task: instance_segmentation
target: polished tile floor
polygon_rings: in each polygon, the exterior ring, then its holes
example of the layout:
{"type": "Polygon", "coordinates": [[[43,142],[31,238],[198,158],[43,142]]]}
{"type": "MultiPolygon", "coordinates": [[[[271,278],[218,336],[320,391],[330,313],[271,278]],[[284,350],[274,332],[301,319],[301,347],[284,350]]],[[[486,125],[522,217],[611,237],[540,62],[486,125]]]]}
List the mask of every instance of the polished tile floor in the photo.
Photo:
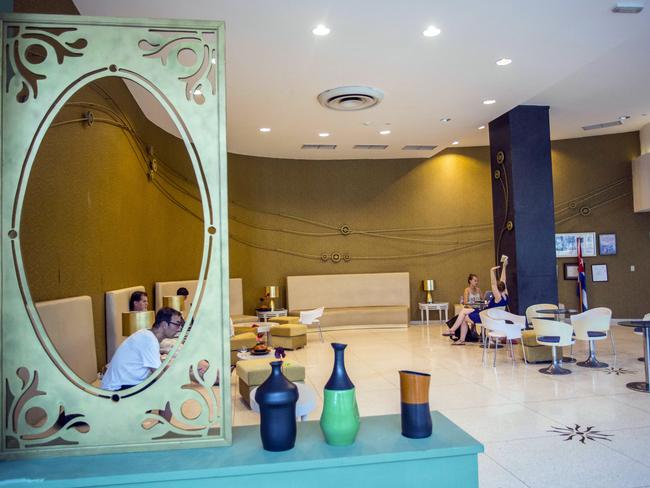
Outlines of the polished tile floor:
{"type": "MultiPolygon", "coordinates": [[[[306,381],[316,389],[319,403],[308,419],[319,419],[322,407],[322,389],[330,374],[333,360],[330,342],[347,343],[346,364],[349,375],[356,386],[361,417],[400,412],[400,401],[398,369],[407,369],[431,373],[430,406],[447,416],[485,445],[485,454],[479,455],[480,487],[600,487],[615,488],[650,487],[650,395],[631,391],[625,387],[626,382],[643,380],[643,363],[636,361],[642,354],[642,339],[626,327],[613,326],[618,355],[614,358],[609,340],[597,343],[598,359],[610,364],[611,369],[591,370],[571,364],[563,365],[572,371],[572,375],[551,377],[537,372],[542,365],[511,364],[504,349],[498,351],[496,368],[482,365],[482,350],[475,344],[452,348],[448,338],[441,336],[441,324],[419,325],[397,330],[338,331],[325,333],[325,342],[321,343],[317,334],[309,334],[307,347],[287,354],[306,366],[306,381]]],[[[259,417],[242,403],[236,390],[236,377],[233,372],[233,403],[234,425],[259,424],[259,417]]],[[[574,356],[581,360],[586,356],[586,345],[579,343],[574,348],[574,356]]]]}

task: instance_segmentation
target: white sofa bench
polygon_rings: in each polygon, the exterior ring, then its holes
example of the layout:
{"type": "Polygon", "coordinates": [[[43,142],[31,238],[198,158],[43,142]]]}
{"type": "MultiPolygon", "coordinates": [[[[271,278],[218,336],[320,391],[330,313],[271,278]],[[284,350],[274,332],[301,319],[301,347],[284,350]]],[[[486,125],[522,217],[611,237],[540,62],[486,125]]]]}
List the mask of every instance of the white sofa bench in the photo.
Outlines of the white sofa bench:
{"type": "Polygon", "coordinates": [[[346,328],[384,328],[407,327],[409,322],[410,291],[409,284],[409,272],[392,273],[344,274],[322,275],[292,276],[287,277],[287,298],[289,313],[296,316],[301,311],[325,306],[325,312],[320,321],[321,327],[326,330],[346,328]]]}

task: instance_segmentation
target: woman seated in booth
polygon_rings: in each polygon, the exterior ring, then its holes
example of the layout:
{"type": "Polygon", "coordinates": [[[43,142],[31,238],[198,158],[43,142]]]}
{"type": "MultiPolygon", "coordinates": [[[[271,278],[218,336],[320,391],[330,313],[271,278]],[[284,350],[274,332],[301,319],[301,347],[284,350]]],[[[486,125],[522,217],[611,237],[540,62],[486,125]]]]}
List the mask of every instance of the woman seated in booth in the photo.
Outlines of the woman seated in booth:
{"type": "MultiPolygon", "coordinates": [[[[506,270],[508,261],[507,256],[502,257],[501,277],[497,280],[496,274],[499,266],[492,267],[490,271],[491,285],[493,296],[490,300],[486,308],[505,307],[508,302],[508,293],[506,283],[506,270]]],[[[465,345],[465,338],[470,327],[477,323],[481,323],[479,311],[472,308],[464,308],[459,314],[457,320],[448,332],[442,334],[446,336],[453,336],[458,329],[460,329],[460,339],[451,345],[465,345]]]]}
{"type": "Polygon", "coordinates": [[[477,274],[470,273],[467,280],[468,286],[464,290],[462,303],[467,304],[474,303],[482,300],[482,295],[481,290],[478,285],[479,281],[477,274]]]}

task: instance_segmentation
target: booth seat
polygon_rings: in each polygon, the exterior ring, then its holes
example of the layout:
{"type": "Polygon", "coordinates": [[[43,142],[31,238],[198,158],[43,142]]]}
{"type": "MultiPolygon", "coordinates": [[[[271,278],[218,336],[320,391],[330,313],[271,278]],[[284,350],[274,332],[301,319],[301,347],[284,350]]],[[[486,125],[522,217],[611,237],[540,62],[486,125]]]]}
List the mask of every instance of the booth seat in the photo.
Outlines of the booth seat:
{"type": "Polygon", "coordinates": [[[144,286],[140,285],[121,289],[108,291],[105,294],[106,333],[107,353],[107,363],[109,363],[116,350],[126,337],[122,335],[122,313],[129,311],[129,300],[133,292],[140,291],[145,292],[144,286]]]}
{"type": "Polygon", "coordinates": [[[79,296],[34,303],[36,309],[47,334],[58,354],[73,372],[85,382],[98,386],[98,377],[93,315],[91,298],[87,296],[79,296]]]}
{"type": "MultiPolygon", "coordinates": [[[[158,311],[162,306],[163,296],[167,296],[176,295],[177,290],[184,286],[189,292],[187,302],[186,312],[189,312],[189,308],[194,299],[198,284],[198,280],[182,280],[178,281],[155,282],[155,306],[158,311]]],[[[234,278],[229,280],[229,297],[230,317],[236,325],[238,323],[252,322],[257,321],[257,316],[243,314],[243,287],[241,278],[234,278]]]]}
{"type": "Polygon", "coordinates": [[[322,330],[331,330],[351,328],[391,328],[408,326],[410,301],[409,272],[401,273],[377,273],[293,276],[287,277],[287,301],[290,315],[299,315],[300,311],[311,310],[320,307],[325,307],[324,315],[319,319],[322,330]]]}

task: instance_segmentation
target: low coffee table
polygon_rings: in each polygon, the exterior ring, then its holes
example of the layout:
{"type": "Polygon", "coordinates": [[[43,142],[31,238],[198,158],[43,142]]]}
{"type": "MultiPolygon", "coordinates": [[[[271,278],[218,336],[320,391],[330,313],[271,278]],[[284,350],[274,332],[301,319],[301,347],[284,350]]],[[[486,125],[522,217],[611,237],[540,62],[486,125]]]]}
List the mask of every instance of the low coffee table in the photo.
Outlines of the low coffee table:
{"type": "MultiPolygon", "coordinates": [[[[303,383],[295,382],[294,384],[297,386],[299,395],[296,405],[296,417],[299,417],[301,421],[306,421],[308,414],[316,407],[316,393],[310,385],[303,383]]],[[[250,392],[250,406],[252,410],[259,413],[260,412],[258,403],[255,400],[255,394],[258,387],[254,387],[250,392]]]]}

